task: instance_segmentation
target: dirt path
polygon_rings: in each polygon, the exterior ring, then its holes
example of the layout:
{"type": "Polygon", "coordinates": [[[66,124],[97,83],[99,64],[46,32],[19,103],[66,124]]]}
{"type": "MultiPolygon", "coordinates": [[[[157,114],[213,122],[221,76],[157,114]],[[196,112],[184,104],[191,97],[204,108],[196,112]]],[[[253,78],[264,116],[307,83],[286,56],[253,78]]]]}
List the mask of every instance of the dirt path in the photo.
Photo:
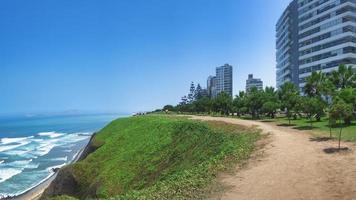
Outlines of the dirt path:
{"type": "MultiPolygon", "coordinates": [[[[337,147],[337,142],[333,141],[315,141],[309,132],[294,130],[290,128],[276,126],[276,124],[227,118],[199,117],[193,117],[194,119],[205,120],[213,120],[248,126],[258,126],[265,133],[271,133],[271,141],[263,150],[265,155],[257,160],[252,160],[247,167],[240,170],[234,175],[224,175],[219,179],[222,184],[228,188],[221,197],[221,199],[234,200],[288,200],[292,199],[329,200],[333,199],[356,200],[356,153],[352,150],[342,153],[326,154],[324,150],[331,147],[337,147]]],[[[342,143],[343,147],[348,147],[356,150],[355,143],[342,143]]]]}

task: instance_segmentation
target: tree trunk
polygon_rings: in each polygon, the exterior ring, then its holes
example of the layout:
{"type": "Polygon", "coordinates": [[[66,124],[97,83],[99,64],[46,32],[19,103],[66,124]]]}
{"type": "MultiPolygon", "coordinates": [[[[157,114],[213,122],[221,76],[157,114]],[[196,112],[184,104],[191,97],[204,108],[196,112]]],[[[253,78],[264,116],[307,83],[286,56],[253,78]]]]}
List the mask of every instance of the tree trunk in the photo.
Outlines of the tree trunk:
{"type": "Polygon", "coordinates": [[[341,140],[342,128],[343,130],[342,126],[341,126],[339,134],[339,151],[341,148],[341,140]]]}
{"type": "Polygon", "coordinates": [[[330,140],[332,137],[332,131],[331,122],[331,118],[329,118],[329,128],[330,136],[330,140]]]}

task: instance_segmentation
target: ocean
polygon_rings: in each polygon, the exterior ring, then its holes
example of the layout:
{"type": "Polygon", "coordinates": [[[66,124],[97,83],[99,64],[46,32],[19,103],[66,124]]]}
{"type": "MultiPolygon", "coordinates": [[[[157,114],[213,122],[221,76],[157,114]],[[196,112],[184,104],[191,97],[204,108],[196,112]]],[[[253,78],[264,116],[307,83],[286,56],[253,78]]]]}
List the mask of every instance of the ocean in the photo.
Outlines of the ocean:
{"type": "Polygon", "coordinates": [[[115,119],[124,116],[109,114],[100,114],[96,115],[87,115],[32,117],[0,117],[0,198],[15,196],[19,195],[35,187],[54,174],[53,169],[59,168],[71,162],[85,146],[94,132],[98,131],[111,121],[115,119]]]}

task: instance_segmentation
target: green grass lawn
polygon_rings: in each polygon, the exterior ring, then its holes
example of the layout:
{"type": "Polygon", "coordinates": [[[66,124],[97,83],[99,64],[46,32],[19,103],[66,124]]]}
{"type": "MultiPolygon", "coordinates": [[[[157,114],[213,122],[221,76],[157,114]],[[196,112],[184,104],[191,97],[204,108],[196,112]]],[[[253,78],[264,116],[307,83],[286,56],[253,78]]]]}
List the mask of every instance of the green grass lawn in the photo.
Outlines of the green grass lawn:
{"type": "MultiPolygon", "coordinates": [[[[254,143],[259,137],[259,131],[219,122],[200,122],[177,117],[159,116],[143,116],[120,119],[112,122],[95,136],[93,143],[98,149],[84,160],[68,167],[73,169],[73,174],[80,188],[77,198],[84,199],[88,198],[141,199],[199,199],[205,194],[206,190],[215,178],[218,172],[226,169],[242,160],[247,159],[254,148],[254,143]]],[[[69,199],[64,196],[56,199],[69,199]]]]}
{"type": "MultiPolygon", "coordinates": [[[[330,135],[330,131],[328,118],[322,118],[320,122],[314,121],[313,122],[313,128],[312,128],[309,120],[305,119],[290,120],[292,125],[291,128],[298,130],[312,130],[313,133],[317,136],[323,137],[327,137],[330,135]]],[[[356,123],[354,120],[353,123],[349,126],[343,126],[342,135],[342,140],[347,141],[356,141],[356,123]]],[[[287,118],[283,117],[278,117],[280,118],[272,119],[266,119],[261,121],[270,122],[276,122],[278,125],[283,126],[289,126],[289,122],[287,118]]],[[[341,126],[336,126],[332,128],[332,133],[333,137],[337,138],[340,130],[341,126]]]]}

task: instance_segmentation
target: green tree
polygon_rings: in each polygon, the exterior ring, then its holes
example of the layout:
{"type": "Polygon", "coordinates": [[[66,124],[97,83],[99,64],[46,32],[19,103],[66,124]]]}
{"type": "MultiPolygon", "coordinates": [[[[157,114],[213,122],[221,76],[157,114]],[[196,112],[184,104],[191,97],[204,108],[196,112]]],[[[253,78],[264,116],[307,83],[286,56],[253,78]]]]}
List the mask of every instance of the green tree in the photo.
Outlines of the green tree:
{"type": "Polygon", "coordinates": [[[348,66],[348,67],[344,65],[340,65],[338,69],[338,70],[332,72],[330,78],[330,79],[337,89],[343,89],[348,87],[352,87],[355,88],[356,86],[356,77],[355,72],[352,68],[352,66],[348,66]]]}
{"type": "Polygon", "coordinates": [[[263,94],[264,95],[263,100],[264,102],[262,106],[262,111],[268,116],[272,118],[274,118],[278,108],[280,107],[277,91],[276,93],[275,88],[271,87],[266,87],[263,94]]]}
{"type": "Polygon", "coordinates": [[[306,115],[307,113],[307,118],[309,119],[311,127],[313,127],[313,118],[314,118],[318,121],[320,121],[320,118],[324,112],[325,106],[326,108],[326,103],[323,101],[318,97],[301,97],[302,110],[306,115]]]}
{"type": "Polygon", "coordinates": [[[202,92],[202,88],[201,88],[200,84],[198,84],[194,92],[194,99],[197,100],[201,99],[203,96],[202,92]]]}
{"type": "Polygon", "coordinates": [[[269,102],[265,102],[262,107],[262,111],[268,116],[273,119],[274,117],[275,119],[275,113],[276,115],[277,109],[281,106],[276,102],[275,102],[267,101],[269,102]]]}
{"type": "Polygon", "coordinates": [[[281,104],[281,109],[284,110],[289,121],[289,124],[291,124],[291,119],[297,112],[297,106],[299,99],[299,93],[298,89],[294,84],[290,82],[286,82],[286,83],[282,85],[278,92],[279,97],[281,104]]]}
{"type": "Polygon", "coordinates": [[[232,109],[232,97],[228,94],[224,92],[220,92],[217,97],[213,100],[213,108],[215,112],[218,112],[225,115],[229,115],[232,109]]]}
{"type": "Polygon", "coordinates": [[[247,107],[246,109],[245,103],[245,99],[246,95],[244,91],[240,91],[238,96],[237,94],[236,96],[233,100],[233,111],[237,113],[238,116],[240,116],[246,113],[247,107]]]}
{"type": "Polygon", "coordinates": [[[170,105],[166,105],[163,107],[163,111],[175,111],[175,110],[174,106],[170,105]]]}
{"type": "Polygon", "coordinates": [[[194,82],[191,82],[190,88],[190,92],[189,92],[187,100],[188,100],[188,103],[192,103],[195,99],[194,100],[195,91],[195,87],[194,82]]]}
{"type": "Polygon", "coordinates": [[[261,90],[259,90],[255,87],[253,87],[247,92],[246,99],[246,106],[248,109],[253,119],[255,119],[259,118],[260,114],[261,114],[262,108],[264,101],[264,97],[263,93],[265,93],[261,90]]]}
{"type": "Polygon", "coordinates": [[[188,98],[185,96],[184,95],[181,99],[181,102],[178,104],[183,105],[189,104],[188,103],[188,98]]]}
{"type": "Polygon", "coordinates": [[[304,92],[307,96],[312,97],[320,97],[320,99],[325,92],[326,88],[325,89],[327,79],[325,75],[325,74],[320,71],[318,72],[312,72],[311,76],[307,77],[306,80],[306,84],[304,88],[304,92]]]}
{"type": "Polygon", "coordinates": [[[343,100],[347,103],[351,105],[352,105],[353,111],[354,113],[356,110],[356,88],[344,88],[337,92],[337,96],[343,100]]]}
{"type": "Polygon", "coordinates": [[[330,117],[337,122],[338,120],[340,125],[339,138],[339,150],[340,148],[341,138],[343,126],[342,122],[346,117],[346,119],[352,116],[352,106],[349,104],[345,103],[345,101],[341,99],[335,99],[330,111],[330,117]]]}
{"type": "Polygon", "coordinates": [[[196,112],[201,113],[205,113],[203,112],[210,113],[212,104],[211,100],[207,97],[203,97],[199,99],[194,102],[194,107],[196,112]]]}

